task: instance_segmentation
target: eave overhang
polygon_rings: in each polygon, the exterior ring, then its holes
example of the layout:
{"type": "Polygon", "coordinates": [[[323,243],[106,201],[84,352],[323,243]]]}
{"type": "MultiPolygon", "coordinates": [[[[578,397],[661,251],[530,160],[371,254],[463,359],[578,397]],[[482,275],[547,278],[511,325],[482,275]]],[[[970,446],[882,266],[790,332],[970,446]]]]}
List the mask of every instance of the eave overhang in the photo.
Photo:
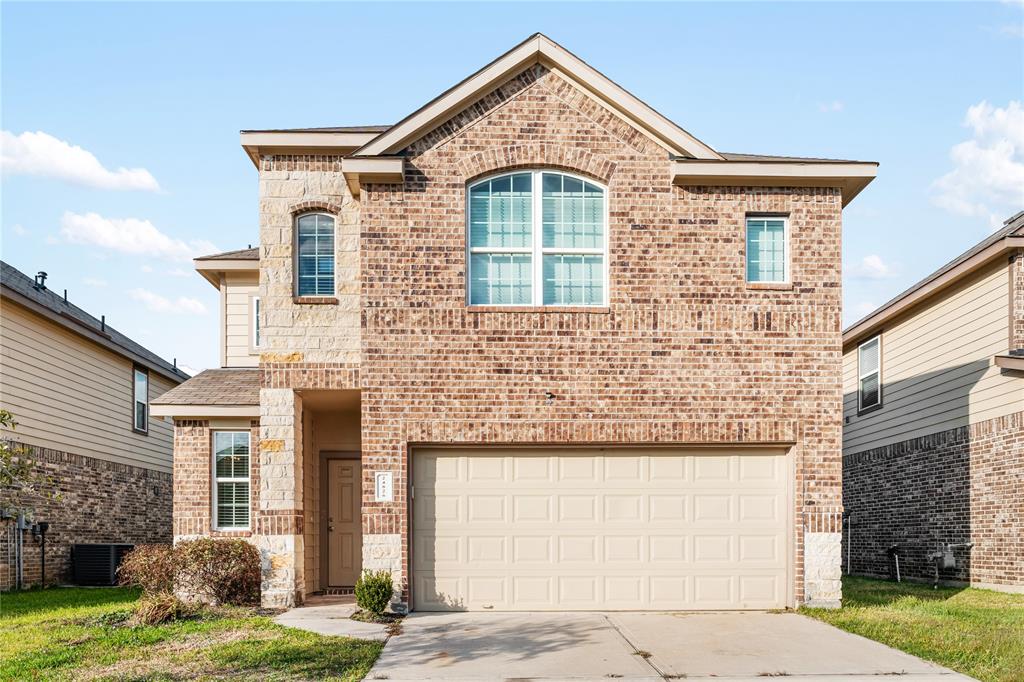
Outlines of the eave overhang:
{"type": "Polygon", "coordinates": [[[1024,249],[1024,236],[1008,236],[992,244],[938,276],[908,293],[904,296],[856,323],[843,332],[843,348],[844,352],[867,337],[872,336],[882,330],[885,324],[919,304],[954,285],[965,277],[1014,252],[1024,249]]]}
{"type": "Polygon", "coordinates": [[[209,405],[197,404],[193,405],[183,404],[155,404],[150,405],[150,414],[155,417],[169,417],[173,419],[181,418],[240,417],[260,417],[260,405],[209,405]]]}
{"type": "Polygon", "coordinates": [[[1016,355],[996,355],[994,358],[995,365],[1003,369],[1018,371],[1024,371],[1024,356],[1016,355]]]}
{"type": "Polygon", "coordinates": [[[240,135],[242,147],[255,166],[259,169],[259,158],[264,155],[287,154],[318,154],[347,155],[378,136],[380,132],[333,132],[311,131],[242,131],[240,135]]]}
{"type": "Polygon", "coordinates": [[[220,288],[222,275],[228,272],[259,272],[260,260],[244,259],[208,259],[198,258],[193,260],[195,270],[215,288],[220,288]]]}
{"type": "Polygon", "coordinates": [[[389,157],[372,157],[368,158],[358,157],[346,158],[342,160],[342,168],[346,181],[353,196],[359,196],[361,183],[402,183],[404,179],[404,158],[395,156],[389,157]]]}
{"type": "Polygon", "coordinates": [[[730,161],[718,160],[677,159],[672,161],[672,179],[674,184],[681,186],[769,186],[792,187],[838,187],[842,193],[842,203],[844,207],[874,179],[879,165],[873,162],[730,161]]]}

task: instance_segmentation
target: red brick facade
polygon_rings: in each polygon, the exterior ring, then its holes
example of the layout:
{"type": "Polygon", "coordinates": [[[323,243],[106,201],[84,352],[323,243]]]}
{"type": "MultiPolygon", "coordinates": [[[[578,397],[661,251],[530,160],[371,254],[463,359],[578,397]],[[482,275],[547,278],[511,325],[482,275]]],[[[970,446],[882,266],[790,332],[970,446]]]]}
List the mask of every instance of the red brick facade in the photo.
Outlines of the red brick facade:
{"type": "MultiPolygon", "coordinates": [[[[190,536],[205,535],[216,537],[251,537],[252,530],[221,531],[213,530],[212,473],[212,433],[214,429],[207,420],[176,420],[174,442],[174,513],[173,536],[179,539],[190,536]]],[[[253,420],[250,426],[250,462],[251,528],[258,528],[260,523],[258,497],[260,487],[259,454],[259,421],[253,420]]]]}
{"type": "Polygon", "coordinates": [[[891,545],[899,545],[901,575],[906,578],[932,580],[935,566],[926,557],[944,543],[974,542],[972,550],[957,550],[958,569],[941,571],[942,579],[985,585],[1024,587],[1024,412],[844,456],[844,506],[852,515],[852,543],[848,535],[844,540],[844,562],[849,549],[853,573],[888,577],[894,572],[886,551],[891,545]]]}
{"type": "Polygon", "coordinates": [[[411,447],[421,443],[670,444],[742,444],[793,443],[796,463],[796,599],[803,600],[803,531],[806,524],[834,532],[841,499],[840,271],[841,201],[839,190],[826,188],[684,188],[672,186],[667,152],[555,74],[537,65],[408,148],[405,185],[364,186],[361,203],[362,341],[362,449],[365,491],[371,491],[374,470],[396,471],[394,503],[377,503],[364,496],[364,534],[397,533],[403,537],[403,577],[408,575],[406,475],[411,447]],[[610,302],[597,310],[474,310],[466,307],[465,183],[492,171],[530,167],[559,167],[606,183],[610,209],[610,302]],[[792,287],[760,291],[746,285],[744,271],[744,217],[751,213],[787,214],[791,223],[792,287]]]}
{"type": "MultiPolygon", "coordinates": [[[[71,582],[71,546],[80,543],[123,543],[127,544],[166,543],[171,541],[172,474],[24,444],[43,472],[52,479],[61,499],[37,505],[36,519],[50,523],[46,541],[46,583],[71,582]]],[[[38,584],[41,579],[40,546],[27,531],[24,535],[25,550],[23,584],[27,586],[38,584]]],[[[0,590],[13,587],[15,567],[7,564],[10,521],[0,521],[0,590]]]]}

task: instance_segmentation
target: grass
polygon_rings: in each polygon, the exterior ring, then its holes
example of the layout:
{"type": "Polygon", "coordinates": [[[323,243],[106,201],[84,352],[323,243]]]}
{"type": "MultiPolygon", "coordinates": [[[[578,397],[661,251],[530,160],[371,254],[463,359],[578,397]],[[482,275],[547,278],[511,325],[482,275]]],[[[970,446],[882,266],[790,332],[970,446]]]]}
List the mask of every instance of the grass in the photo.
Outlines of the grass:
{"type": "Polygon", "coordinates": [[[280,626],[252,609],[230,608],[202,611],[194,618],[156,626],[128,627],[125,622],[139,596],[136,590],[122,588],[98,589],[62,588],[0,595],[0,681],[35,679],[58,680],[183,680],[258,679],[288,681],[311,680],[360,680],[367,674],[382,649],[382,643],[341,637],[323,636],[280,626]]]}
{"type": "Polygon", "coordinates": [[[969,588],[933,588],[927,585],[848,577],[843,580],[843,608],[835,610],[802,608],[800,612],[845,630],[874,640],[987,682],[1024,682],[1024,595],[969,588]]]}

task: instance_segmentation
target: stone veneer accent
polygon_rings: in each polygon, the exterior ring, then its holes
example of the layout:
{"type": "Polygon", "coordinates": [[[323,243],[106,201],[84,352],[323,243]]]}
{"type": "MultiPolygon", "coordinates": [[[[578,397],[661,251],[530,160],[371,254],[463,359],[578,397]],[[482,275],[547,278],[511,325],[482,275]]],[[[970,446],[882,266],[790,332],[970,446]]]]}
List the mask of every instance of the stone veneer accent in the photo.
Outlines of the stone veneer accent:
{"type": "Polygon", "coordinates": [[[843,548],[844,561],[850,548],[853,574],[890,576],[891,566],[885,550],[893,544],[900,545],[900,567],[903,578],[933,580],[934,568],[926,556],[945,543],[975,542],[973,549],[957,551],[958,569],[942,572],[942,579],[1001,589],[1024,592],[1024,411],[1013,414],[844,456],[844,505],[852,515],[852,544],[843,548]]]}
{"type": "Polygon", "coordinates": [[[795,599],[838,602],[835,511],[841,505],[840,262],[841,195],[829,188],[682,188],[671,185],[667,152],[559,76],[538,65],[524,72],[407,148],[405,185],[365,185],[361,196],[362,348],[362,444],[364,475],[364,545],[373,546],[372,536],[401,537],[401,576],[408,576],[406,481],[410,454],[418,444],[743,444],[793,443],[795,470],[795,599]],[[609,189],[611,298],[606,309],[478,310],[466,308],[465,189],[467,181],[495,171],[538,166],[567,169],[603,181],[609,189]],[[744,272],[746,213],[786,213],[791,220],[793,287],[768,291],[746,286],[744,272]],[[372,473],[385,469],[395,471],[395,502],[379,504],[372,499],[372,473]],[[805,526],[827,528],[808,551],[805,593],[805,526]]]}
{"type": "MultiPolygon", "coordinates": [[[[42,471],[53,479],[55,488],[60,491],[61,500],[37,505],[36,519],[50,523],[46,544],[47,584],[66,583],[72,580],[71,546],[78,543],[123,543],[130,544],[165,543],[171,541],[172,475],[168,473],[30,445],[22,443],[39,463],[42,471]]],[[[27,531],[24,536],[24,585],[32,585],[40,583],[40,546],[27,531]]],[[[16,568],[8,563],[7,522],[0,522],[0,589],[13,588],[16,568]]]]}

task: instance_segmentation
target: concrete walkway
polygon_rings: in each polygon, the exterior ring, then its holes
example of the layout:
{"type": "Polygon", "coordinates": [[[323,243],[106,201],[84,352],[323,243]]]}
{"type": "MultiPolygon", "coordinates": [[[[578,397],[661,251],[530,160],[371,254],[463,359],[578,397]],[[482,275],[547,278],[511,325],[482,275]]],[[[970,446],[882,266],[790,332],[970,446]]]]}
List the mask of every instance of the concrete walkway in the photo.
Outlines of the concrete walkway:
{"type": "Polygon", "coordinates": [[[310,599],[306,605],[289,610],[274,618],[274,622],[286,626],[293,627],[321,634],[367,639],[386,640],[388,636],[386,625],[359,622],[350,618],[357,608],[352,597],[325,597],[310,599]]]}
{"type": "Polygon", "coordinates": [[[367,679],[406,680],[607,680],[611,679],[641,681],[702,677],[763,681],[766,676],[801,676],[801,681],[878,680],[878,675],[905,675],[917,682],[971,679],[901,652],[800,615],[753,612],[709,613],[414,613],[404,620],[401,634],[391,638],[367,679]]]}

